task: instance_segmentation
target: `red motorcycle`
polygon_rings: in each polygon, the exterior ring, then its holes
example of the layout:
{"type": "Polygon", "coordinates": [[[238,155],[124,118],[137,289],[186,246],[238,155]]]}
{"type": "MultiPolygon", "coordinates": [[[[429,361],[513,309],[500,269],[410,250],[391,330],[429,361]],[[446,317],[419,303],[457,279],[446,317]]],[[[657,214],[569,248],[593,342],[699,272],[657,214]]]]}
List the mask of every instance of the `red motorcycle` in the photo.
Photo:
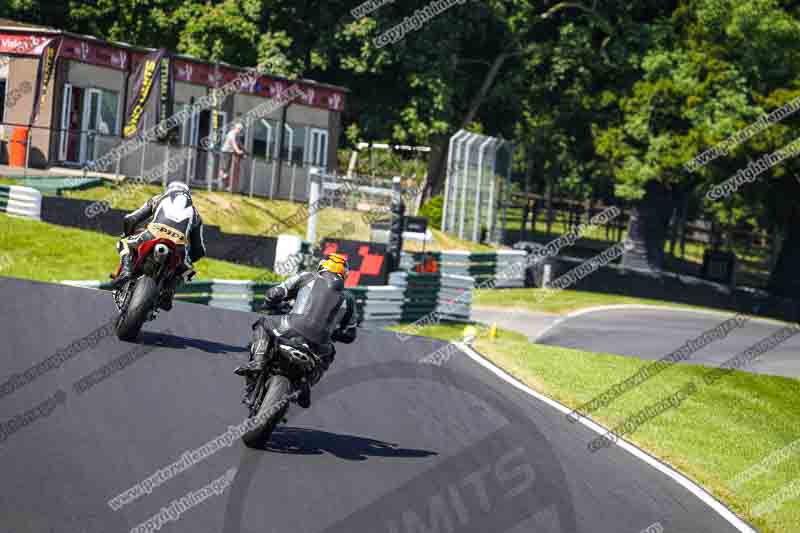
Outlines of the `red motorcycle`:
{"type": "MultiPolygon", "coordinates": [[[[169,239],[159,238],[141,243],[136,252],[130,251],[135,254],[131,279],[112,291],[115,303],[119,312],[115,325],[118,338],[124,341],[135,341],[144,323],[155,319],[160,311],[161,298],[170,296],[165,289],[178,277],[183,275],[187,270],[184,260],[185,247],[177,245],[169,239]]],[[[189,279],[194,276],[195,272],[191,270],[185,278],[189,279]]],[[[121,264],[114,276],[118,276],[121,270],[121,264]]]]}

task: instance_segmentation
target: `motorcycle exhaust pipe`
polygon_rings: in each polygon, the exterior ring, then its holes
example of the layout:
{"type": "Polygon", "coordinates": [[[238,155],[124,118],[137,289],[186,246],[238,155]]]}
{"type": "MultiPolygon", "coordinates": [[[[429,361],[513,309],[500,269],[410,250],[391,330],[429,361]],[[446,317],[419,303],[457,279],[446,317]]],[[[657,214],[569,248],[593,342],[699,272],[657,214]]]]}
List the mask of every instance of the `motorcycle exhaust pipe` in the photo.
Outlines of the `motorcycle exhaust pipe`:
{"type": "Polygon", "coordinates": [[[164,261],[168,256],[171,250],[165,245],[159,242],[154,248],[154,256],[156,260],[160,263],[164,262],[164,261]]]}

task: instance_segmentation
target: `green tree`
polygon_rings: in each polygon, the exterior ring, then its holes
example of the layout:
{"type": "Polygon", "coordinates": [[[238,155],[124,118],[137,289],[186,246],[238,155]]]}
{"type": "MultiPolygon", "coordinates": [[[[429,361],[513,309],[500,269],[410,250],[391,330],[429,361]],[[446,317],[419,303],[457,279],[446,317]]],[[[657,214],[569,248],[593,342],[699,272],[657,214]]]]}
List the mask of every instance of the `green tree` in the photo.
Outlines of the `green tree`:
{"type": "MultiPolygon", "coordinates": [[[[798,65],[798,21],[774,0],[759,0],[743,3],[726,0],[695,0],[676,7],[670,16],[655,20],[648,26],[647,41],[641,63],[641,78],[634,83],[631,93],[622,95],[617,104],[619,119],[597,131],[597,150],[609,163],[616,180],[616,192],[621,197],[640,201],[631,231],[637,248],[632,253],[654,269],[660,267],[666,228],[676,197],[689,193],[704,195],[711,185],[723,181],[764,153],[787,143],[790,119],[738,147],[728,155],[692,172],[686,171],[684,164],[700,153],[732,135],[772,108],[766,104],[780,105],[797,96],[796,74],[798,65]]],[[[760,179],[761,191],[750,185],[746,196],[742,191],[724,202],[705,202],[706,211],[712,216],[730,224],[752,220],[754,210],[763,210],[770,196],[787,192],[775,190],[775,182],[764,176],[760,179]]],[[[797,163],[791,162],[769,173],[778,178],[797,163]]],[[[782,180],[781,190],[789,184],[782,180]]]]}

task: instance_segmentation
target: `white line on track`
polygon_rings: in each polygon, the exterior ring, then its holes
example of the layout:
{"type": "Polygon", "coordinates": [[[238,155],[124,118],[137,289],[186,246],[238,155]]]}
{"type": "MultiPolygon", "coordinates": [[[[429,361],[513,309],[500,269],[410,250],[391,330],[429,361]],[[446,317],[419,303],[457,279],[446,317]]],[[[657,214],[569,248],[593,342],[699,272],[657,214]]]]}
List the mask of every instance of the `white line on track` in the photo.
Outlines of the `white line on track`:
{"type": "MultiPolygon", "coordinates": [[[[740,532],[745,533],[759,533],[699,485],[645,451],[621,438],[614,444],[672,479],[714,510],[740,532]]],[[[520,390],[532,396],[566,415],[572,412],[570,408],[530,388],[486,359],[480,354],[461,342],[456,342],[455,345],[471,359],[503,380],[520,390]]],[[[579,418],[578,422],[600,435],[606,434],[609,430],[601,425],[587,418],[579,418]]]]}

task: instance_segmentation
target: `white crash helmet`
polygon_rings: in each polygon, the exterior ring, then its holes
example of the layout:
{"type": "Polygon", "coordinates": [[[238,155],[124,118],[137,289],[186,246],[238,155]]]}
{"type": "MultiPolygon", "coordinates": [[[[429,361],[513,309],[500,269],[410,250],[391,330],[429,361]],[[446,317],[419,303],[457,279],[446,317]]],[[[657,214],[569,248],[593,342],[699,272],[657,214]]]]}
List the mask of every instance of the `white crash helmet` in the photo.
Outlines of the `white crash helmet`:
{"type": "Polygon", "coordinates": [[[182,192],[190,196],[191,196],[190,188],[184,183],[179,181],[173,181],[167,185],[166,190],[167,193],[178,192],[182,192]]]}

